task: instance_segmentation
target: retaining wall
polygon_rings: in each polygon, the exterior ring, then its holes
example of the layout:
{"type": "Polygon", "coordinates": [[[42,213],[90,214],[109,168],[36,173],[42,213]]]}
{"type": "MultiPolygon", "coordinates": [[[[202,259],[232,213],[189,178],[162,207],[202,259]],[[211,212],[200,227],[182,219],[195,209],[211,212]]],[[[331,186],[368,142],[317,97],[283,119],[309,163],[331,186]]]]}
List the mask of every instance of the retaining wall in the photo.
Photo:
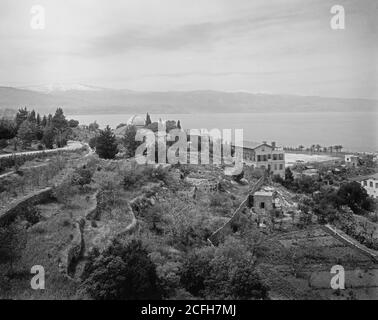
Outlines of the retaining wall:
{"type": "Polygon", "coordinates": [[[19,215],[21,215],[25,212],[27,208],[42,202],[47,201],[52,198],[52,186],[44,189],[37,191],[25,197],[18,200],[8,209],[0,212],[0,226],[6,225],[13,220],[19,215]]]}

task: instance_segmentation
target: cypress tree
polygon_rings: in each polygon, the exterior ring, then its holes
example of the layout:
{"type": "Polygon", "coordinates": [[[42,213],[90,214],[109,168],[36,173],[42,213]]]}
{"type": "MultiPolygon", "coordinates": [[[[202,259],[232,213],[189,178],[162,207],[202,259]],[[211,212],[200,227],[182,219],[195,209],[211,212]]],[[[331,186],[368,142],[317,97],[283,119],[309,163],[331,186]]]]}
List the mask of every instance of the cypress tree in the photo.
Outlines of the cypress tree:
{"type": "Polygon", "coordinates": [[[116,138],[109,126],[107,126],[104,130],[100,130],[100,133],[96,141],[96,152],[99,156],[100,158],[109,159],[114,159],[115,157],[118,152],[118,147],[116,142],[116,138]]]}

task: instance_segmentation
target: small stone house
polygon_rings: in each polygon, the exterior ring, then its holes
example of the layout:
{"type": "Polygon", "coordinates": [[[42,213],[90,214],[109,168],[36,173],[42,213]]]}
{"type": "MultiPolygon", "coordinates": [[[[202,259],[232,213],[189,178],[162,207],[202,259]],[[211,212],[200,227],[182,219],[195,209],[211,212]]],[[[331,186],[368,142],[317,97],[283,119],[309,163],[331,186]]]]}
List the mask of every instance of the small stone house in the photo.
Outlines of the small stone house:
{"type": "Polygon", "coordinates": [[[275,208],[273,193],[274,192],[268,191],[258,191],[254,193],[253,198],[253,207],[254,211],[258,214],[264,214],[268,213],[273,209],[275,208]]]}
{"type": "Polygon", "coordinates": [[[359,164],[359,157],[355,155],[345,155],[345,164],[349,167],[357,167],[359,164]]]}

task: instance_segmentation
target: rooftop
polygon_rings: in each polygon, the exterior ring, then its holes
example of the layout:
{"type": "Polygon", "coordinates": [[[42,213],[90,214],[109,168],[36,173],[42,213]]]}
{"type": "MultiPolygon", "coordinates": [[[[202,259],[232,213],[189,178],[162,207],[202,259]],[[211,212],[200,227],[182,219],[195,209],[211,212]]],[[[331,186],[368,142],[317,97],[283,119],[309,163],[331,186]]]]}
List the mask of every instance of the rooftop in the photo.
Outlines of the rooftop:
{"type": "Polygon", "coordinates": [[[133,115],[128,121],[127,124],[130,125],[141,126],[141,127],[145,126],[145,119],[142,117],[137,115],[133,115]]]}
{"type": "Polygon", "coordinates": [[[236,144],[235,146],[237,146],[249,149],[255,149],[260,146],[262,145],[266,145],[270,147],[272,147],[272,145],[265,142],[255,142],[244,140],[241,145],[236,144]]]}
{"type": "Polygon", "coordinates": [[[258,191],[253,194],[256,196],[262,196],[273,197],[273,192],[267,191],[258,191]]]}
{"type": "Polygon", "coordinates": [[[374,173],[376,174],[370,175],[360,176],[352,178],[349,180],[356,181],[363,181],[371,179],[376,180],[378,180],[378,173],[374,173]]]}

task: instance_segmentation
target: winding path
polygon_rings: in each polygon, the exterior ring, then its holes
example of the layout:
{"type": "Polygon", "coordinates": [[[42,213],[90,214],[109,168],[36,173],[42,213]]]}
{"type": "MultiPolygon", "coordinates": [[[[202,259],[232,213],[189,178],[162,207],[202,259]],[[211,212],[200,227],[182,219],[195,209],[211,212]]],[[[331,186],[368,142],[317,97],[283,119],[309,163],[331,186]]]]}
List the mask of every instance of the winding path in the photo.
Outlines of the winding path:
{"type": "Polygon", "coordinates": [[[55,153],[61,151],[72,151],[81,149],[81,148],[86,145],[78,141],[68,141],[68,142],[67,146],[61,148],[44,150],[32,151],[19,152],[0,155],[0,159],[12,157],[16,156],[31,155],[36,155],[46,153],[55,153]]]}

